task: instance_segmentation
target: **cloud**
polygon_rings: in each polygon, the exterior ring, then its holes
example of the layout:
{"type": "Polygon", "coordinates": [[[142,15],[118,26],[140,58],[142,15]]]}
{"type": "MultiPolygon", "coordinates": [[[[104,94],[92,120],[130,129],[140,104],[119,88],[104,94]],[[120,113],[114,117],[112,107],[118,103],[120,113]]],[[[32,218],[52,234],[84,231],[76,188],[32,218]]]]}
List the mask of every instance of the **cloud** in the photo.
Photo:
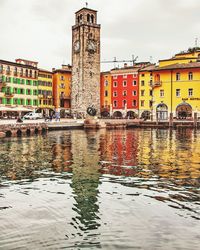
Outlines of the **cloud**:
{"type": "MultiPolygon", "coordinates": [[[[94,1],[89,1],[89,7],[98,10],[98,21],[101,25],[101,48],[102,59],[111,60],[115,56],[120,59],[130,59],[132,54],[137,55],[141,61],[148,60],[151,55],[155,61],[171,56],[175,53],[194,45],[195,37],[199,37],[200,42],[200,20],[199,16],[200,0],[138,0],[96,0],[94,1]]],[[[1,15],[0,16],[1,28],[0,53],[2,59],[14,61],[16,57],[24,57],[33,60],[38,60],[41,67],[49,69],[53,67],[58,67],[64,62],[71,63],[71,27],[75,22],[75,12],[84,6],[84,1],[80,0],[75,1],[67,0],[19,0],[15,1],[11,0],[0,0],[1,15]]],[[[104,67],[110,67],[113,65],[104,65],[104,67]]]]}

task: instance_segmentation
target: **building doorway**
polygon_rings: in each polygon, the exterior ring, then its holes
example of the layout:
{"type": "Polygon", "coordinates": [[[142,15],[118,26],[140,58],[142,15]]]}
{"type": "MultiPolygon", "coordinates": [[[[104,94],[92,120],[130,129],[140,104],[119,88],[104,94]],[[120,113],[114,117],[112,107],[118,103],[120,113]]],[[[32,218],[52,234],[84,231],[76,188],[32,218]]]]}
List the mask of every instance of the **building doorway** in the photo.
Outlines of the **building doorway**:
{"type": "Polygon", "coordinates": [[[162,103],[161,103],[157,106],[156,110],[156,114],[157,120],[167,120],[168,118],[168,108],[166,104],[162,103]]]}
{"type": "Polygon", "coordinates": [[[192,108],[190,104],[184,102],[184,103],[179,104],[176,109],[176,117],[179,119],[183,119],[192,118],[192,108]]]}

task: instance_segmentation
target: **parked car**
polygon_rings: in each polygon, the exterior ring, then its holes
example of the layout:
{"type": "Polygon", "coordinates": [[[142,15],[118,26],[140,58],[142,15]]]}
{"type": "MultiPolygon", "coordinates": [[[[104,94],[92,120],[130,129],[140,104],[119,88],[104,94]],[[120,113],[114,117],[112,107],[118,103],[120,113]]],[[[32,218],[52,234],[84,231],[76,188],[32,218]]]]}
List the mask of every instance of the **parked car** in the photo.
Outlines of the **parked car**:
{"type": "Polygon", "coordinates": [[[28,113],[22,117],[24,118],[22,119],[27,119],[31,120],[42,119],[43,117],[41,113],[37,113],[31,112],[29,113],[28,113]]]}

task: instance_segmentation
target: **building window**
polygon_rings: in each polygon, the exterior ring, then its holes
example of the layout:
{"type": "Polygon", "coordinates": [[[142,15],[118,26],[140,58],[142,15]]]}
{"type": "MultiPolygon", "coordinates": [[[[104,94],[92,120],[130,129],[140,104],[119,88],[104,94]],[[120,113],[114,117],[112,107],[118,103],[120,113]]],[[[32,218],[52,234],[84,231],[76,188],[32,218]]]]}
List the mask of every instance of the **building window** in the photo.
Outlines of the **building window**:
{"type": "Polygon", "coordinates": [[[117,82],[115,80],[113,83],[114,88],[115,87],[117,87],[117,82]]]}
{"type": "Polygon", "coordinates": [[[135,100],[134,101],[133,99],[132,104],[134,107],[137,105],[137,101],[135,100]]]}
{"type": "Polygon", "coordinates": [[[141,107],[144,107],[145,102],[143,101],[145,100],[141,100],[141,107]]]}
{"type": "Polygon", "coordinates": [[[3,73],[3,65],[0,65],[0,73],[3,73]]]}
{"type": "Polygon", "coordinates": [[[114,107],[117,107],[117,101],[114,101],[113,104],[114,107]]]}
{"type": "Polygon", "coordinates": [[[127,78],[127,74],[125,74],[124,73],[123,78],[127,78]]]}
{"type": "Polygon", "coordinates": [[[106,90],[104,94],[105,97],[109,96],[108,95],[108,91],[106,90]]]}
{"type": "Polygon", "coordinates": [[[10,66],[7,66],[7,68],[6,73],[9,74],[10,74],[10,66]]]}
{"type": "Polygon", "coordinates": [[[180,89],[176,89],[176,97],[180,97],[181,95],[180,89]]]}
{"type": "Polygon", "coordinates": [[[108,86],[108,81],[106,79],[104,82],[104,86],[108,86]]]}
{"type": "Polygon", "coordinates": [[[126,100],[123,100],[122,104],[124,108],[126,106],[127,102],[126,100]]]}
{"type": "Polygon", "coordinates": [[[127,81],[123,81],[123,87],[126,87],[127,85],[127,81]]]}
{"type": "Polygon", "coordinates": [[[144,96],[145,94],[145,90],[141,90],[141,96],[144,96]]]}
{"type": "Polygon", "coordinates": [[[160,97],[164,97],[164,90],[160,90],[160,97]]]}
{"type": "Polygon", "coordinates": [[[117,91],[114,91],[113,94],[114,97],[117,97],[117,91]]]}
{"type": "Polygon", "coordinates": [[[134,78],[138,76],[137,75],[135,72],[133,75],[134,78]]]}
{"type": "Polygon", "coordinates": [[[135,80],[134,80],[132,85],[135,86],[137,85],[137,81],[135,80]]]}
{"type": "Polygon", "coordinates": [[[17,67],[15,67],[14,70],[14,74],[16,77],[17,73],[17,67]]]}
{"type": "Polygon", "coordinates": [[[153,91],[151,90],[149,90],[149,96],[152,96],[153,95],[153,91]]]}
{"type": "Polygon", "coordinates": [[[188,96],[191,97],[193,96],[193,89],[191,88],[189,89],[188,90],[188,96]]]}
{"type": "Polygon", "coordinates": [[[117,79],[117,75],[115,75],[114,74],[113,79],[117,79]]]}
{"type": "Polygon", "coordinates": [[[149,107],[151,108],[153,105],[153,103],[151,99],[149,102],[149,107]]]}
{"type": "Polygon", "coordinates": [[[137,91],[132,91],[132,95],[135,96],[137,95],[137,91]]]}
{"type": "Polygon", "coordinates": [[[60,88],[65,88],[65,84],[63,83],[61,83],[60,86],[60,88]]]}
{"type": "Polygon", "coordinates": [[[146,74],[141,74],[142,77],[146,76],[144,75],[146,74]]]}
{"type": "Polygon", "coordinates": [[[64,76],[60,76],[60,80],[64,81],[62,80],[64,80],[64,76]]]}
{"type": "Polygon", "coordinates": [[[27,78],[28,76],[28,70],[26,68],[25,75],[27,78]]]}
{"type": "Polygon", "coordinates": [[[180,79],[180,73],[176,73],[176,81],[179,81],[180,79]]]}
{"type": "Polygon", "coordinates": [[[14,99],[14,104],[17,105],[18,101],[17,99],[14,99]]]}
{"type": "Polygon", "coordinates": [[[123,96],[127,96],[127,91],[123,91],[123,96]]]}
{"type": "Polygon", "coordinates": [[[14,94],[17,94],[17,88],[14,88],[13,90],[14,94]]]}
{"type": "Polygon", "coordinates": [[[193,80],[193,74],[194,73],[190,72],[188,74],[188,80],[193,80]]]}
{"type": "Polygon", "coordinates": [[[145,81],[143,79],[141,82],[141,86],[145,86],[145,81]]]}
{"type": "Polygon", "coordinates": [[[20,89],[20,94],[24,94],[24,90],[22,89],[20,89]]]}
{"type": "Polygon", "coordinates": [[[21,68],[20,72],[20,76],[23,76],[23,68],[21,68]]]}

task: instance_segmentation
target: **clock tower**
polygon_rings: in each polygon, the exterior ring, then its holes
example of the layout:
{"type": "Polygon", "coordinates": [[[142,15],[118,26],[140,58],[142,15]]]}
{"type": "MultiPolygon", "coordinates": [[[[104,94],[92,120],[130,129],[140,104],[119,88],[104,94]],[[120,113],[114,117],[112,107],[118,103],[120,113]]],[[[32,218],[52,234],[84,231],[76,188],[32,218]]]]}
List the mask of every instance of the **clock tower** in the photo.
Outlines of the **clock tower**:
{"type": "Polygon", "coordinates": [[[87,112],[87,108],[92,106],[96,109],[98,115],[100,112],[100,26],[97,22],[97,11],[87,8],[83,8],[75,13],[75,24],[72,28],[72,77],[71,100],[71,109],[73,114],[82,114],[85,116],[87,112]]]}

